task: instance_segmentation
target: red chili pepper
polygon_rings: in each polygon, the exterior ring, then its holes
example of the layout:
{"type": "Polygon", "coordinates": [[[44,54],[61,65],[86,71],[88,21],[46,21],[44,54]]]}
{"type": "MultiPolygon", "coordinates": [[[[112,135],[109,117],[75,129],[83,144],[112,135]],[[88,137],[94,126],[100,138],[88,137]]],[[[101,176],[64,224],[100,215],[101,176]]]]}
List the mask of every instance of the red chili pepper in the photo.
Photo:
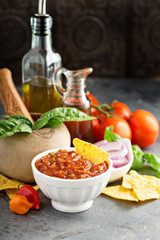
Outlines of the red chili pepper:
{"type": "Polygon", "coordinates": [[[34,205],[30,208],[32,209],[36,209],[37,211],[40,207],[40,200],[38,192],[30,185],[26,185],[24,186],[23,186],[18,190],[17,195],[22,195],[26,197],[29,202],[33,204],[34,205]]]}

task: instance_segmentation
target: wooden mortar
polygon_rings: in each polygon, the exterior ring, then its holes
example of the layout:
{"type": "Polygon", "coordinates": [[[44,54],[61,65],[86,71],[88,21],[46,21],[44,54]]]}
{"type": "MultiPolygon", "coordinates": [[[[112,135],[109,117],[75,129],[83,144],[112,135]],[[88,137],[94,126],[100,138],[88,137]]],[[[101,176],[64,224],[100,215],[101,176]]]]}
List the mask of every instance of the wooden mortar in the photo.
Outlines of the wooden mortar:
{"type": "MultiPolygon", "coordinates": [[[[56,148],[70,147],[70,134],[67,128],[63,123],[59,126],[54,128],[45,128],[38,130],[34,130],[33,133],[17,133],[11,136],[0,139],[0,172],[5,175],[12,178],[25,182],[29,183],[34,182],[34,178],[32,172],[31,166],[31,162],[34,156],[43,151],[56,148]]],[[[12,77],[10,70],[5,68],[0,70],[0,99],[3,105],[6,114],[11,115],[21,115],[29,118],[34,125],[34,122],[32,118],[24,104],[13,82],[12,77]]]]}

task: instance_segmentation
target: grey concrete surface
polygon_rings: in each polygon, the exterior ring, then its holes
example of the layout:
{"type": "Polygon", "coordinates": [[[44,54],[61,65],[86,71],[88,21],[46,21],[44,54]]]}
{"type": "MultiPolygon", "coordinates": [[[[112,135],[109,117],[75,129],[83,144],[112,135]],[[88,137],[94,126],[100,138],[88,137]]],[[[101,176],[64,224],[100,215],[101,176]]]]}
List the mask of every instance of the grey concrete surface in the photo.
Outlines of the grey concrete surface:
{"type": "MultiPolygon", "coordinates": [[[[39,190],[41,202],[41,207],[39,211],[33,210],[22,216],[15,214],[9,210],[9,204],[0,196],[0,240],[45,240],[43,239],[50,240],[123,240],[159,240],[160,224],[160,200],[149,201],[137,203],[113,199],[102,195],[98,196],[94,201],[92,208],[84,212],[71,214],[59,212],[52,207],[49,200],[39,190]]],[[[93,79],[87,79],[87,90],[96,95],[101,103],[106,102],[108,103],[115,99],[122,101],[128,104],[132,111],[141,108],[152,112],[158,119],[160,122],[160,82],[143,80],[139,81],[127,80],[93,79]]],[[[159,139],[156,143],[144,151],[151,152],[160,154],[160,144],[159,139]]],[[[4,112],[0,104],[0,113],[1,117],[4,112]]],[[[117,185],[118,182],[112,183],[117,185]]]]}

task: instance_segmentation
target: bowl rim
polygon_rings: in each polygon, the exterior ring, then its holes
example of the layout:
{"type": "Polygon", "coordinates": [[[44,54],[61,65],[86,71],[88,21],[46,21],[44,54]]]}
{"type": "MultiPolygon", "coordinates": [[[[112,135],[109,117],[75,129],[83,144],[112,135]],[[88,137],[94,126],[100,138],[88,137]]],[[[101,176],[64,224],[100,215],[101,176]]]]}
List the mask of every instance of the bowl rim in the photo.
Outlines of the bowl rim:
{"type": "Polygon", "coordinates": [[[64,181],[69,183],[70,182],[78,182],[83,181],[88,182],[86,181],[96,180],[96,179],[104,176],[110,172],[112,172],[113,166],[112,162],[110,158],[107,159],[107,162],[109,166],[107,170],[103,173],[96,176],[83,179],[66,179],[55,177],[49,176],[40,172],[35,166],[35,164],[36,160],[37,160],[43,156],[44,156],[51,152],[55,152],[61,149],[64,150],[71,151],[76,149],[73,147],[65,147],[67,148],[62,147],[64,148],[59,148],[51,149],[41,152],[34,157],[31,162],[32,170],[34,175],[34,171],[35,172],[40,176],[41,176],[46,179],[49,180],[55,180],[60,182],[64,182],[64,181]]]}

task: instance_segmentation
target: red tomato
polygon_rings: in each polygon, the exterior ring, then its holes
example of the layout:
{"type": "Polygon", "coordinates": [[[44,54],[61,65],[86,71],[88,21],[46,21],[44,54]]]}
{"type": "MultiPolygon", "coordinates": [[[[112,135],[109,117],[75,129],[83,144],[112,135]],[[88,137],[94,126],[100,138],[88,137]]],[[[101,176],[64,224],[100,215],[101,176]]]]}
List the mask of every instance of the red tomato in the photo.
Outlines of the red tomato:
{"type": "Polygon", "coordinates": [[[121,102],[113,102],[112,105],[114,107],[113,111],[115,112],[111,114],[114,115],[118,117],[120,117],[126,120],[128,120],[130,118],[131,114],[131,112],[128,106],[125,104],[121,102]]]}
{"type": "MultiPolygon", "coordinates": [[[[127,105],[121,102],[114,102],[111,104],[109,104],[110,107],[113,106],[113,110],[112,108],[111,111],[106,111],[104,110],[105,112],[114,117],[120,117],[124,119],[124,120],[128,120],[130,118],[131,114],[131,112],[127,105]]],[[[102,121],[108,118],[106,115],[97,110],[98,111],[96,111],[94,116],[95,116],[101,121],[102,121]]]]}
{"type": "Polygon", "coordinates": [[[87,92],[87,97],[90,99],[91,103],[92,104],[96,106],[100,105],[99,104],[98,100],[89,92],[87,92]]]}
{"type": "MultiPolygon", "coordinates": [[[[94,115],[96,117],[98,117],[96,118],[100,121],[98,122],[101,122],[109,118],[110,117],[106,117],[108,116],[106,115],[101,112],[97,110],[94,115]]],[[[109,116],[113,115],[109,113],[109,116]]],[[[107,111],[106,113],[108,113],[107,111]]]]}
{"type": "MultiPolygon", "coordinates": [[[[87,96],[91,102],[91,104],[92,104],[96,106],[100,105],[99,104],[98,100],[89,92],[88,91],[87,96]]],[[[96,115],[97,111],[95,108],[91,107],[91,115],[94,116],[96,115]]]]}
{"type": "Polygon", "coordinates": [[[133,112],[129,120],[129,124],[131,128],[132,132],[132,143],[135,144],[139,145],[139,147],[144,148],[145,148],[151,145],[157,140],[159,133],[159,125],[158,121],[154,115],[148,111],[139,109],[133,112]]]}
{"type": "Polygon", "coordinates": [[[113,127],[113,132],[117,133],[119,135],[123,138],[129,138],[131,141],[131,138],[132,134],[131,129],[127,121],[121,118],[117,117],[112,117],[114,118],[109,118],[103,121],[102,122],[99,127],[96,134],[96,141],[99,141],[104,139],[104,135],[106,127],[113,125],[114,129],[113,127]]]}
{"type": "Polygon", "coordinates": [[[99,120],[97,119],[93,119],[92,122],[93,132],[94,140],[96,140],[97,132],[100,125],[99,120]]]}

